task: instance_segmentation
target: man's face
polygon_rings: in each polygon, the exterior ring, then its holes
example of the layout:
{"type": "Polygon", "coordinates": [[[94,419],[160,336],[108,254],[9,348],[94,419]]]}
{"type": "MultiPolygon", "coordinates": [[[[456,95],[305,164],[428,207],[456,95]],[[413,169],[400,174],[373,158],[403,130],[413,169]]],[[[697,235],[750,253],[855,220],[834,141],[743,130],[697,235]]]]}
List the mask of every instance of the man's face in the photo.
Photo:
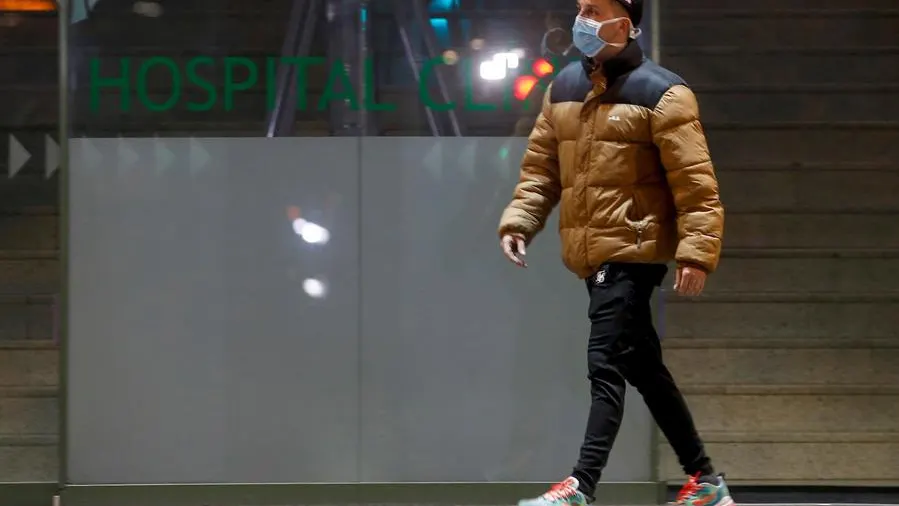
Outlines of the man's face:
{"type": "Polygon", "coordinates": [[[607,23],[602,26],[599,34],[602,39],[611,43],[627,43],[630,30],[630,21],[626,10],[616,0],[578,0],[578,15],[600,22],[616,19],[622,19],[618,22],[607,23]]]}

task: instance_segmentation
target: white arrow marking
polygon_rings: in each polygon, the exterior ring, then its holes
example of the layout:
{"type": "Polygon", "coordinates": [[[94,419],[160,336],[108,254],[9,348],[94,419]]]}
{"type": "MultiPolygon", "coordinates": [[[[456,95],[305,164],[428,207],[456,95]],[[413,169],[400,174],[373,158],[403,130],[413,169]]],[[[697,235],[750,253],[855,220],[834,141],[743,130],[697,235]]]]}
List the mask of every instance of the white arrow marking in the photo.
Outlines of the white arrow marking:
{"type": "Polygon", "coordinates": [[[19,172],[31,157],[31,155],[14,136],[10,134],[9,137],[9,148],[8,167],[9,177],[12,178],[19,172]]]}
{"type": "Polygon", "coordinates": [[[155,146],[156,168],[157,172],[163,172],[170,167],[175,158],[174,154],[164,143],[158,136],[155,140],[155,146]]]}
{"type": "Polygon", "coordinates": [[[45,176],[48,180],[55,172],[59,166],[59,146],[51,136],[47,135],[45,137],[45,176]]]}
{"type": "Polygon", "coordinates": [[[210,155],[195,138],[190,138],[189,159],[191,173],[195,174],[201,170],[210,160],[210,155]]]}
{"type": "Polygon", "coordinates": [[[119,169],[127,169],[137,161],[139,157],[135,151],[131,149],[127,142],[123,137],[119,137],[118,148],[119,169]]]}
{"type": "Polygon", "coordinates": [[[432,147],[425,156],[423,161],[425,170],[426,170],[436,179],[441,177],[443,169],[442,165],[443,155],[443,142],[440,140],[434,140],[432,147]]]}

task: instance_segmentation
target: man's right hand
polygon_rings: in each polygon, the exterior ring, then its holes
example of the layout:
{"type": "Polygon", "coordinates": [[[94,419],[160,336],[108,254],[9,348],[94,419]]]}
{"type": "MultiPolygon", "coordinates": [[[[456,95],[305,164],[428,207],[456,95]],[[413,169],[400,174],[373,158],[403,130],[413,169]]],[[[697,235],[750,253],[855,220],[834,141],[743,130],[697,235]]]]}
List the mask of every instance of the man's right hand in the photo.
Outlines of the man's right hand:
{"type": "Polygon", "coordinates": [[[526,268],[528,264],[523,260],[526,254],[525,239],[522,234],[507,234],[502,236],[501,241],[501,246],[504,254],[511,262],[520,267],[526,268]]]}

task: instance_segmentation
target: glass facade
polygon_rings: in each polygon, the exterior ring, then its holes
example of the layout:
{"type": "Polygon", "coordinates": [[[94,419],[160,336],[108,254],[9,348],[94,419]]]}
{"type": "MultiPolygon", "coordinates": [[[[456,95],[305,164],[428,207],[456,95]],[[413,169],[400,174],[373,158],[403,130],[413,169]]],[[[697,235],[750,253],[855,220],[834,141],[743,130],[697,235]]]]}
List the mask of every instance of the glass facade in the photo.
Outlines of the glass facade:
{"type": "MultiPolygon", "coordinates": [[[[65,178],[67,381],[65,476],[68,483],[189,483],[520,482],[548,481],[571,464],[586,413],[584,373],[569,362],[583,353],[583,283],[562,267],[557,236],[549,230],[531,252],[532,271],[517,271],[501,256],[495,226],[518,178],[518,166],[546,84],[563,65],[578,59],[567,32],[576,12],[570,2],[432,1],[293,0],[169,2],[98,0],[72,11],[65,38],[68,72],[65,119],[69,137],[65,178]],[[521,422],[534,412],[574,414],[521,422]],[[135,393],[153,391],[154,401],[134,404],[135,393]],[[92,450],[100,443],[116,449],[100,454],[92,450]]],[[[652,482],[652,424],[643,405],[634,403],[606,478],[615,482],[652,482]]]]}

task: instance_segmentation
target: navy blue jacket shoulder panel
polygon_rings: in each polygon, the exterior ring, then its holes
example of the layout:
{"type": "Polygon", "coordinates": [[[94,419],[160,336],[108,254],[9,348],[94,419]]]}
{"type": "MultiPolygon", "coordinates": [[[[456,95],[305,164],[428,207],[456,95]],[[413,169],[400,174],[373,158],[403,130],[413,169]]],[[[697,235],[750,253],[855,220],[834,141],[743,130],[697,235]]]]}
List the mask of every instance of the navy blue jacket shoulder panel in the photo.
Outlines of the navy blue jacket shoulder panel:
{"type": "MultiPolygon", "coordinates": [[[[600,98],[602,103],[632,104],[650,109],[654,109],[660,100],[672,86],[687,84],[681,77],[650,60],[644,58],[638,66],[610,79],[606,90],[600,98]]],[[[571,62],[554,79],[550,96],[550,103],[573,102],[583,102],[594,86],[581,62],[571,62]]]]}

